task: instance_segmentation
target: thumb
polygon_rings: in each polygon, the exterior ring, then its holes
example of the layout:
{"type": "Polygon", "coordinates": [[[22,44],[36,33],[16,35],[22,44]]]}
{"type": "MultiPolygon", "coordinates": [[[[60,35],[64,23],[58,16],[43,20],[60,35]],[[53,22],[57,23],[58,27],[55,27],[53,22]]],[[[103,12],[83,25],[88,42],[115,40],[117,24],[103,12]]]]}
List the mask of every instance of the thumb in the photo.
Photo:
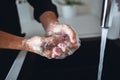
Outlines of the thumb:
{"type": "Polygon", "coordinates": [[[74,30],[69,26],[68,26],[66,30],[66,33],[70,39],[70,42],[74,44],[77,43],[76,34],[74,30]]]}

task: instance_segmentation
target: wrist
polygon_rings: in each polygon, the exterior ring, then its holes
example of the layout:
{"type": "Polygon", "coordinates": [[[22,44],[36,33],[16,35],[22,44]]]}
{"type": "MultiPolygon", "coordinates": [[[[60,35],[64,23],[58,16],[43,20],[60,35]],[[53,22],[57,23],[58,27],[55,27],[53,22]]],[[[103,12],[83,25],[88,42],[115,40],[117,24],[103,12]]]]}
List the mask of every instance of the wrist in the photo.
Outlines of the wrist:
{"type": "Polygon", "coordinates": [[[36,36],[34,37],[33,37],[29,39],[24,39],[22,42],[22,46],[23,50],[24,50],[36,53],[40,55],[42,55],[43,49],[43,47],[44,37],[40,37],[36,36]]]}
{"type": "Polygon", "coordinates": [[[50,22],[49,24],[45,29],[46,32],[48,32],[52,30],[53,30],[54,27],[56,27],[56,25],[60,24],[57,22],[50,22]]]}
{"type": "Polygon", "coordinates": [[[54,24],[58,23],[58,20],[56,14],[52,11],[45,11],[39,18],[39,19],[41,22],[46,32],[47,31],[50,29],[51,29],[51,28],[54,24]]]}
{"type": "Polygon", "coordinates": [[[28,51],[27,44],[27,39],[23,39],[22,42],[22,50],[24,50],[28,51]]]}

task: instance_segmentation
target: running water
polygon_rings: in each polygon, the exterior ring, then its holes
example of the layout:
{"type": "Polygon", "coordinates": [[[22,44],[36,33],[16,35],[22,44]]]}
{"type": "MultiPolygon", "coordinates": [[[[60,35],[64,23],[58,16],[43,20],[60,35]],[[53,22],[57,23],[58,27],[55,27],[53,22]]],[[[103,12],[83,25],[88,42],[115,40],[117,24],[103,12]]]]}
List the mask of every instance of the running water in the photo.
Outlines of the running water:
{"type": "Polygon", "coordinates": [[[102,72],[103,66],[104,56],[105,52],[104,54],[105,50],[106,42],[108,30],[111,26],[112,25],[113,13],[115,2],[115,0],[104,0],[104,6],[103,10],[104,8],[103,13],[102,26],[102,30],[101,41],[100,54],[99,64],[98,71],[98,76],[97,80],[101,80],[102,78],[102,72]]]}
{"type": "Polygon", "coordinates": [[[104,57],[105,48],[107,36],[108,30],[108,28],[102,28],[102,32],[101,41],[101,46],[100,50],[101,48],[100,53],[99,65],[98,72],[98,79],[96,80],[101,80],[102,74],[103,65],[104,57]]]}

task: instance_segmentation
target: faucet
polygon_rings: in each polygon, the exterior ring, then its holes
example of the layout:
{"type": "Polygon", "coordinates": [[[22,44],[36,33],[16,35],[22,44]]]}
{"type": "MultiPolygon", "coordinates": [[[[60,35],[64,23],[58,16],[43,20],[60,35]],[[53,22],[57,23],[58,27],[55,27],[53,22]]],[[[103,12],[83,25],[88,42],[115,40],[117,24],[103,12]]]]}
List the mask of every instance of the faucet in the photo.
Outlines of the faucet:
{"type": "Polygon", "coordinates": [[[108,30],[112,25],[113,13],[113,9],[116,2],[114,1],[116,0],[103,0],[103,6],[102,11],[101,24],[102,29],[101,40],[100,53],[99,63],[98,70],[98,75],[97,80],[101,80],[102,78],[102,73],[104,58],[104,56],[106,43],[108,30]]]}
{"type": "Polygon", "coordinates": [[[113,12],[113,8],[116,2],[114,1],[116,0],[103,0],[103,5],[102,14],[101,21],[102,19],[101,24],[102,29],[103,28],[107,28],[111,27],[112,23],[113,12]]]}

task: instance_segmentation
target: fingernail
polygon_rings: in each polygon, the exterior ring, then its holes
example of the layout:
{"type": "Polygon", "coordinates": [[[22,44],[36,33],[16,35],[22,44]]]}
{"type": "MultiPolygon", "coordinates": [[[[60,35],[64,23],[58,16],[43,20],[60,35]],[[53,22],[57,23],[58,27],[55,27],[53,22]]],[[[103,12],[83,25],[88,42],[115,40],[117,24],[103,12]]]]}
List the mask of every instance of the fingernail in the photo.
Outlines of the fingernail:
{"type": "Polygon", "coordinates": [[[57,58],[59,55],[53,53],[52,56],[52,58],[57,58]]]}

